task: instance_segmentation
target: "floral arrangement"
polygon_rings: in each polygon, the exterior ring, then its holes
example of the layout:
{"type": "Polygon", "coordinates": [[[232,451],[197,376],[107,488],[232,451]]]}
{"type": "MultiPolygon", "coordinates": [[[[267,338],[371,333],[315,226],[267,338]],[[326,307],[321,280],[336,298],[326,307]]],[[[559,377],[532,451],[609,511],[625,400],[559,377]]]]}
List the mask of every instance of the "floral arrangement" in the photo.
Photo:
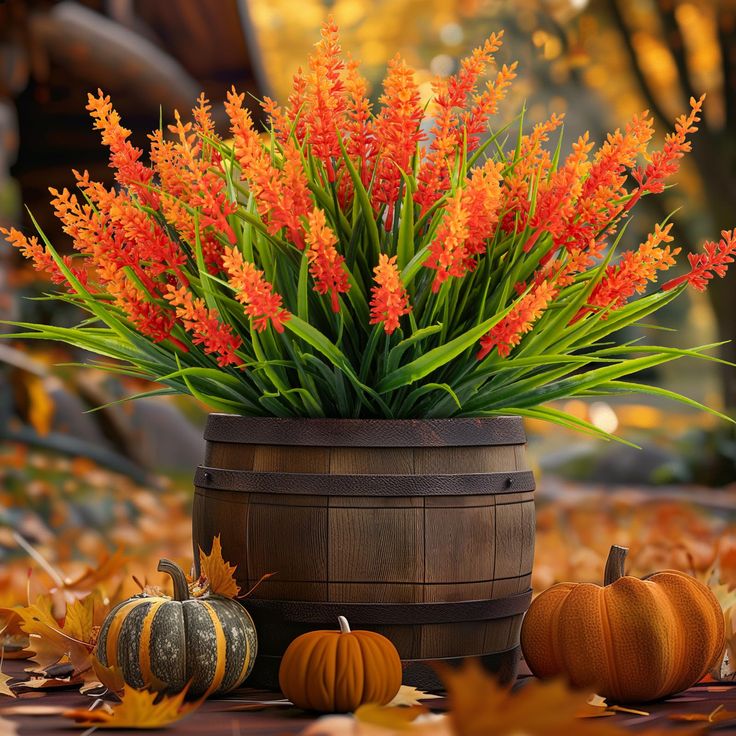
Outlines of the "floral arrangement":
{"type": "Polygon", "coordinates": [[[689,260],[689,270],[655,289],[647,288],[676,263],[670,222],[662,222],[637,249],[617,252],[627,217],[640,198],[661,193],[690,148],[704,99],[693,100],[659,150],[652,150],[653,121],[644,113],[610,135],[596,150],[587,133],[574,142],[569,156],[560,156],[562,116],[554,115],[525,134],[521,115],[516,143],[506,145],[507,129],[492,131],[489,123],[515,76],[516,65],[494,65],[503,34],[495,34],[462,61],[456,74],[434,81],[432,102],[425,110],[413,71],[399,55],[390,61],[378,104],[372,104],[356,61],[343,59],[336,25],[328,20],[305,71],[297,73],[288,101],[282,107],[268,97],[260,103],[270,122],[259,132],[241,94],[229,92],[225,103],[231,138],[223,139],[215,129],[208,100],[201,96],[188,123],[176,112],[172,126],[151,133],[148,164],[105,94],[89,95],[88,109],[109,153],[117,185],[111,189],[75,171],[79,194],[51,189],[54,211],[73,242],[74,254],[62,257],[42,233],[30,238],[15,229],[3,230],[7,240],[66,290],[48,296],[84,309],[90,317],[74,328],[18,323],[20,337],[59,340],[100,355],[100,368],[156,381],[164,387],[146,393],[188,392],[215,409],[249,415],[355,417],[442,417],[519,413],[602,434],[596,427],[543,404],[563,397],[641,392],[665,395],[696,405],[684,397],[625,379],[641,370],[689,355],[714,361],[703,346],[688,350],[610,341],[610,336],[643,320],[691,286],[703,290],[714,275],[723,276],[736,251],[736,232],[728,231],[689,260]]]}

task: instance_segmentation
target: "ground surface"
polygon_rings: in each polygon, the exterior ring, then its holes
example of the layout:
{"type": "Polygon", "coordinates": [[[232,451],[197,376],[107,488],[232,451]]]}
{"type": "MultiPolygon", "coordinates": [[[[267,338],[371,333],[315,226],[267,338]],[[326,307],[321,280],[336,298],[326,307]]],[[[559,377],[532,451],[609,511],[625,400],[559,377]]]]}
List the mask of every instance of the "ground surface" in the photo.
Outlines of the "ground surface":
{"type": "MultiPolygon", "coordinates": [[[[243,688],[225,698],[211,699],[192,715],[166,729],[170,733],[184,736],[198,734],[210,736],[288,736],[300,734],[315,719],[313,715],[287,705],[266,705],[270,702],[282,700],[282,694],[247,688],[243,688]]],[[[725,711],[736,712],[736,686],[710,683],[702,683],[664,702],[639,706],[650,715],[616,714],[606,721],[631,730],[635,734],[638,730],[661,729],[682,732],[683,724],[670,720],[672,714],[710,714],[721,705],[725,711]]],[[[95,699],[90,696],[80,695],[76,689],[48,691],[41,700],[36,693],[22,695],[13,701],[4,697],[0,703],[0,718],[6,718],[18,727],[18,736],[42,736],[53,733],[75,733],[69,722],[60,715],[40,716],[19,716],[3,714],[4,709],[19,705],[42,704],[47,707],[88,708],[95,699]]],[[[709,732],[736,734],[736,717],[711,726],[709,732]]],[[[9,675],[21,674],[24,664],[20,662],[6,662],[4,668],[9,675]]],[[[426,703],[435,711],[442,712],[447,702],[443,700],[433,700],[426,703]]],[[[115,735],[124,736],[142,733],[139,731],[115,730],[115,735]]],[[[527,679],[522,677],[516,687],[523,687],[527,679]]],[[[0,736],[6,735],[0,721],[0,736]]]]}

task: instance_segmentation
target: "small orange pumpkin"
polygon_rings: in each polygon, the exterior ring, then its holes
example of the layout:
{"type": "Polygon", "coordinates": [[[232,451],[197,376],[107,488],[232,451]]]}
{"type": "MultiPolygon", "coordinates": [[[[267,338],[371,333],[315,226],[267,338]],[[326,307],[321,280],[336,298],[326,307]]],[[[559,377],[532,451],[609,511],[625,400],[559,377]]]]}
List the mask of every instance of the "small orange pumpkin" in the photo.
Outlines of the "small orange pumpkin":
{"type": "Polygon", "coordinates": [[[534,600],[522,624],[521,643],[526,661],[533,674],[541,678],[563,675],[576,687],[595,687],[599,694],[614,702],[643,702],[661,699],[690,687],[702,678],[720,657],[724,644],[724,620],[719,603],[707,586],[682,572],[670,570],[655,573],[643,579],[623,575],[627,548],[612,546],[607,560],[604,585],[565,583],[555,585],[534,600]]]}
{"type": "Polygon", "coordinates": [[[289,645],[282,659],[279,674],[280,689],[296,707],[323,712],[349,712],[366,703],[387,704],[397,693],[401,685],[402,675],[401,661],[395,646],[382,635],[369,631],[351,631],[345,616],[338,616],[340,631],[322,630],[309,632],[298,637],[289,645]]]}

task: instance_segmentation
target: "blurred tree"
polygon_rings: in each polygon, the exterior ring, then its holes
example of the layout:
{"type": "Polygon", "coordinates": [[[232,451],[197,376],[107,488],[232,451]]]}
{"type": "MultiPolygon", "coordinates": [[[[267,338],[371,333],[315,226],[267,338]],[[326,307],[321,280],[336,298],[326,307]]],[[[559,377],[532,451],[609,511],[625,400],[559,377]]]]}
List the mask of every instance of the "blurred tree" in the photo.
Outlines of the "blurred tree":
{"type": "MultiPolygon", "coordinates": [[[[675,116],[686,108],[690,97],[699,97],[704,91],[708,95],[701,132],[696,138],[688,162],[694,181],[685,184],[687,198],[696,202],[698,207],[689,206],[679,219],[686,230],[688,243],[694,243],[706,236],[736,227],[736,0],[593,0],[586,12],[571,25],[568,32],[589,57],[586,79],[618,109],[617,117],[629,113],[633,95],[625,93],[626,86],[635,92],[636,105],[642,103],[655,117],[659,129],[670,129],[675,116]],[[612,31],[617,38],[609,38],[612,31]]],[[[721,348],[722,357],[736,363],[736,291],[732,278],[714,280],[708,291],[717,324],[719,339],[731,341],[721,348]]],[[[736,407],[736,370],[725,365],[721,370],[724,406],[733,411],[736,407]]]]}

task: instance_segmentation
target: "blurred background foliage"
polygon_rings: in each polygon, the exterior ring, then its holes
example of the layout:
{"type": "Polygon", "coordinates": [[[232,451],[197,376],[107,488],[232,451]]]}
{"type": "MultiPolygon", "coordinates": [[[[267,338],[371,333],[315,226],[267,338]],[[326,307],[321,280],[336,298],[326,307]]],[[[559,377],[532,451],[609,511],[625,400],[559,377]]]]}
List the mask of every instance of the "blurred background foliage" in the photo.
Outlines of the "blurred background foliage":
{"type": "MultiPolygon", "coordinates": [[[[495,125],[500,128],[525,106],[528,127],[555,112],[564,112],[567,144],[587,129],[597,143],[637,112],[649,109],[663,137],[691,97],[707,91],[704,121],[678,183],[664,197],[640,207],[626,236],[632,246],[657,222],[675,209],[677,244],[692,251],[736,221],[736,0],[243,0],[5,0],[0,3],[0,221],[29,229],[27,206],[58,245],[64,242],[48,207],[47,186],[71,186],[70,168],[88,169],[94,178],[112,182],[105,155],[85,113],[86,93],[99,87],[111,94],[137,144],[175,109],[188,110],[201,89],[210,97],[223,132],[225,128],[220,102],[232,83],[255,98],[287,96],[293,75],[318,37],[320,22],[331,12],[341,27],[345,49],[362,62],[377,99],[387,59],[398,51],[416,68],[423,95],[430,96],[432,77],[454,73],[460,57],[501,27],[507,35],[498,63],[519,60],[519,78],[495,125]]],[[[161,470],[180,488],[188,490],[193,466],[202,455],[201,426],[206,413],[191,400],[163,399],[93,409],[141,389],[133,382],[66,365],[86,358],[55,346],[30,346],[3,340],[0,349],[0,527],[23,532],[41,545],[49,541],[42,531],[76,525],[106,530],[126,517],[130,544],[142,546],[139,509],[123,499],[162,498],[161,470]],[[106,504],[97,495],[103,491],[113,494],[106,504]]],[[[623,400],[613,403],[570,401],[563,408],[642,445],[642,451],[590,441],[534,422],[528,424],[533,456],[542,472],[541,497],[554,500],[540,531],[540,549],[560,549],[562,531],[580,501],[560,503],[560,489],[590,490],[589,500],[630,543],[631,524],[597,499],[602,490],[663,486],[659,493],[679,493],[678,484],[702,501],[701,485],[736,489],[736,438],[731,427],[667,403],[631,404],[623,400]]],[[[661,316],[659,326],[678,331],[657,334],[657,340],[683,346],[736,338],[736,291],[733,274],[703,294],[692,291],[661,316]]],[[[71,323],[76,315],[24,297],[40,296],[47,288],[8,247],[0,249],[0,318],[71,323]]],[[[678,362],[643,378],[731,412],[736,411],[736,371],[678,362]]],[[[718,500],[694,511],[688,533],[724,534],[731,526],[732,494],[719,493],[718,500]]],[[[166,494],[169,516],[188,526],[188,495],[166,494]]],[[[85,554],[125,542],[92,531],[85,554]]],[[[647,517],[651,536],[668,528],[654,512],[647,517]]],[[[595,547],[577,535],[567,536],[578,550],[595,547]]],[[[182,536],[173,535],[169,554],[181,554],[182,536]]],[[[722,356],[736,360],[736,341],[722,349],[722,356]]],[[[0,533],[0,562],[12,543],[0,533]]]]}

